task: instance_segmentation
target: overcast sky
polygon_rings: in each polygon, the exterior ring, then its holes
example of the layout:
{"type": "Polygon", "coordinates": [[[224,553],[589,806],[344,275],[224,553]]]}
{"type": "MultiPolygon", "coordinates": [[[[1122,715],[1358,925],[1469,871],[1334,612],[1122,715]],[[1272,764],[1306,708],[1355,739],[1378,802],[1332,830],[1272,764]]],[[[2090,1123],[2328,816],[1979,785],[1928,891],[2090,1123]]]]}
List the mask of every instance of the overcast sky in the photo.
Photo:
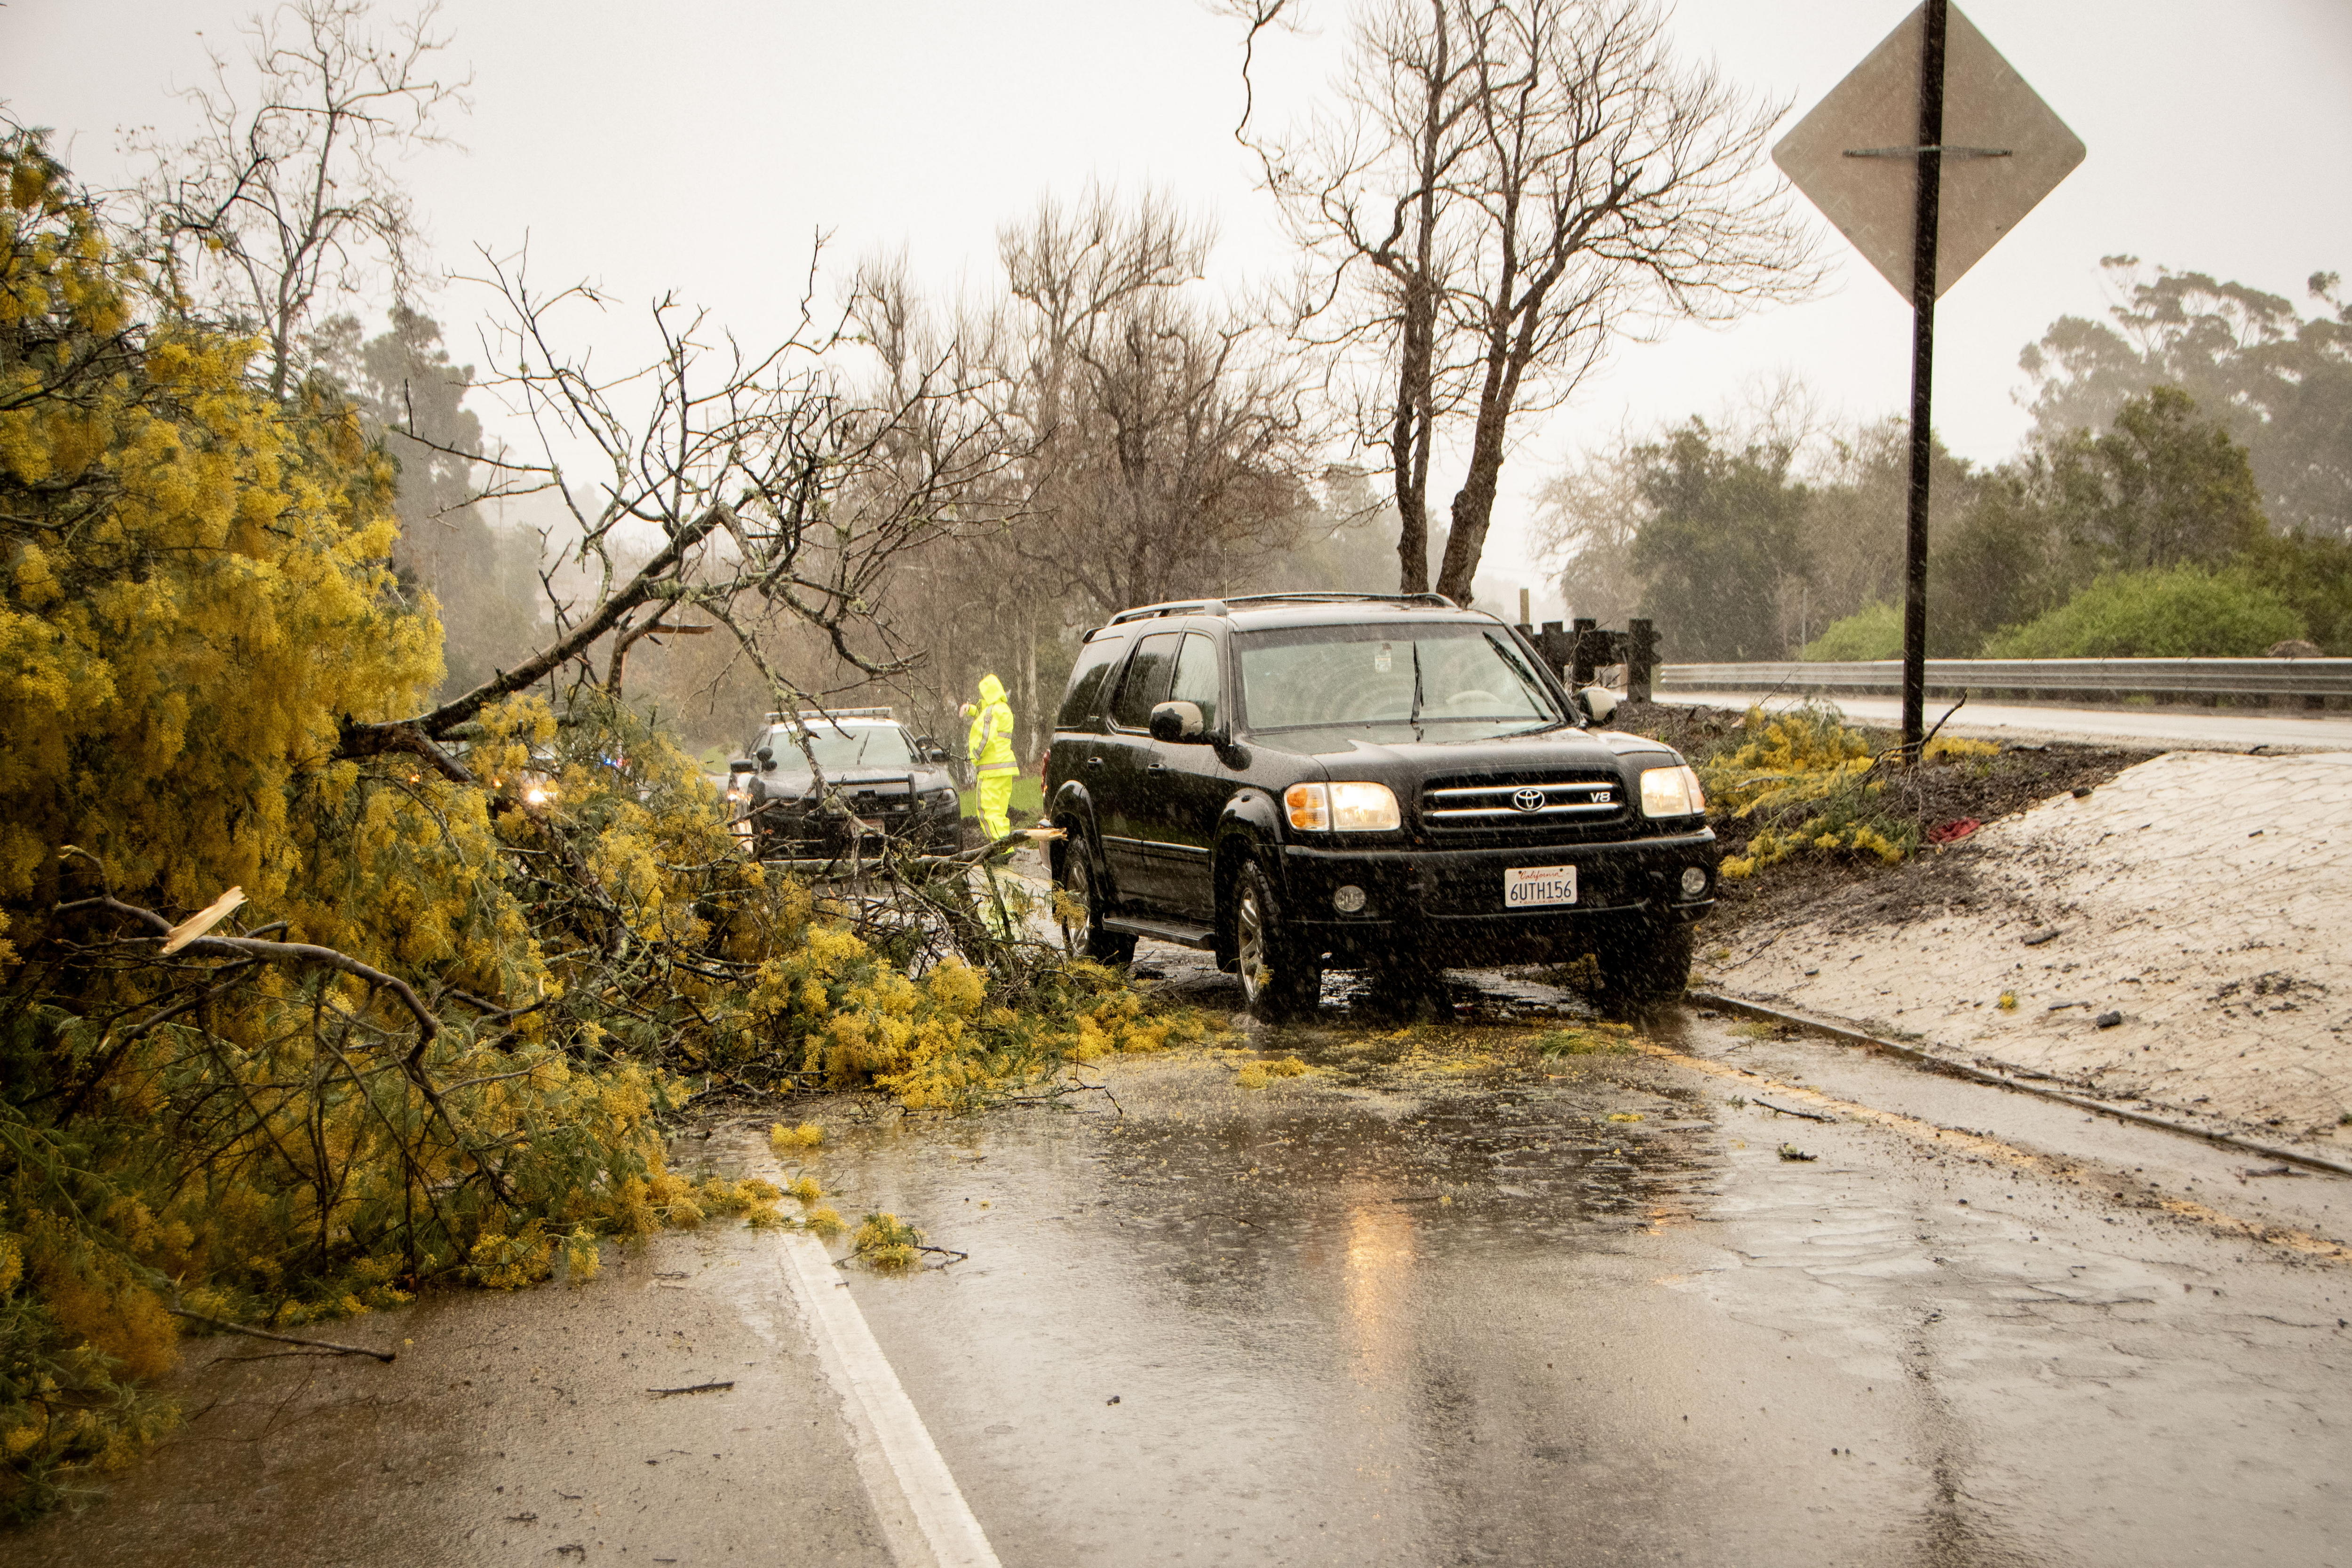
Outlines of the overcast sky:
{"type": "MultiPolygon", "coordinates": [[[[1162,189],[1220,223],[1219,278],[1236,283],[1279,266],[1282,247],[1252,160],[1232,139],[1240,100],[1234,26],[1191,0],[456,0],[443,12],[477,106],[457,131],[467,150],[422,155],[409,170],[442,265],[462,272],[477,244],[507,253],[529,237],[537,274],[590,278],[631,304],[675,288],[752,340],[782,329],[805,272],[810,235],[829,230],[838,261],[899,247],[942,291],[991,285],[996,230],[1049,192],[1074,195],[1088,179],[1162,189]]],[[[2352,0],[1969,0],[1967,14],[2089,147],[2087,161],[1947,295],[1938,310],[1937,426],[1958,452],[1988,462],[2010,454],[2024,429],[2017,353],[2058,315],[2103,306],[2099,258],[2115,253],[2235,279],[2297,300],[2314,270],[2352,271],[2352,0]]],[[[1570,406],[1531,431],[1506,470],[1487,583],[1534,582],[1521,531],[1531,489],[1581,442],[1718,407],[1756,380],[1796,374],[1836,414],[1866,418],[1901,410],[1908,395],[1908,307],[1823,224],[1832,276],[1817,300],[1622,350],[1570,406]]],[[[235,50],[253,0],[7,0],[0,7],[0,100],[19,121],[53,127],[78,173],[101,184],[123,177],[118,134],[123,127],[185,128],[172,89],[204,78],[204,40],[235,50]]],[[[1910,0],[1681,0],[1675,25],[1682,47],[1801,115],[1903,17],[1910,0]]],[[[1344,37],[1344,0],[1309,0],[1322,37],[1283,47],[1260,100],[1270,118],[1303,107],[1344,37]]],[[[467,360],[476,294],[454,284],[430,303],[467,360]]]]}

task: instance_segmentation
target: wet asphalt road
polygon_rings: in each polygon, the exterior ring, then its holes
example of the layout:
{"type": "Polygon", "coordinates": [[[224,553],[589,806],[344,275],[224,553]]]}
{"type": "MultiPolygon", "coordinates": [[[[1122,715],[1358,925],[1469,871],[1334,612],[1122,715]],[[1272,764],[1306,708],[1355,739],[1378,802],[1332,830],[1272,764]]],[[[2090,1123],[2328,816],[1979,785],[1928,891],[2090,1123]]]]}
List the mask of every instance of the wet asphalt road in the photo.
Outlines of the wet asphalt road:
{"type": "MultiPolygon", "coordinates": [[[[2352,1272],[2336,1242],[2352,1230],[2352,1181],[2249,1175],[2249,1157],[1683,1010],[1648,1021],[1655,1052],[1539,1058],[1517,1043],[1559,994],[1485,976],[1474,1024],[1402,1028],[1332,1012],[1318,1027],[1256,1036],[1255,1051],[1118,1063],[1101,1092],[953,1121],[843,1118],[816,1168],[843,1206],[909,1214],[968,1260],[901,1279],[845,1275],[853,1297],[1003,1563],[2323,1563],[2352,1562],[2352,1272]],[[1294,1053],[1317,1071],[1243,1089],[1241,1063],[1294,1053]]],[[[877,1563],[919,1559],[878,1515],[766,1236],[717,1231],[664,1239],[583,1289],[447,1299],[367,1326],[415,1341],[398,1364],[283,1360],[227,1363],[191,1378],[193,1400],[220,1402],[92,1513],[0,1542],[0,1563],[877,1563]],[[679,1396],[646,1391],[721,1379],[734,1388],[679,1396]]],[[[1223,981],[1174,952],[1154,953],[1176,990],[1215,1005],[1223,981]]],[[[743,1157],[724,1132],[702,1147],[720,1164],[743,1157]]]]}

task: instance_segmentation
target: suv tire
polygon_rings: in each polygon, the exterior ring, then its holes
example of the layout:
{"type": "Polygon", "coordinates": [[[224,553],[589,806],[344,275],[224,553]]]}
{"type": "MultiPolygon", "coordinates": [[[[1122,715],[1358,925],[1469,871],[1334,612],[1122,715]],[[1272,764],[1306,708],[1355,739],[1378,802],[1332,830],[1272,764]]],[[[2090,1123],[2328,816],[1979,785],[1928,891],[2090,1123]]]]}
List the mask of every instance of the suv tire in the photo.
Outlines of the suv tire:
{"type": "Polygon", "coordinates": [[[1633,921],[1602,934],[1594,952],[1605,1002],[1650,1002],[1678,996],[1687,988],[1693,958],[1694,934],[1690,924],[1633,921]]]}
{"type": "Polygon", "coordinates": [[[1264,1021],[1279,1022],[1312,1015],[1319,1001],[1322,974],[1318,954],[1310,953],[1286,928],[1283,902],[1263,868],[1254,860],[1244,865],[1234,891],[1233,939],[1245,1004],[1250,1015],[1264,1021]]]}
{"type": "Polygon", "coordinates": [[[1079,921],[1064,923],[1065,939],[1087,957],[1108,964],[1131,963],[1138,941],[1134,934],[1112,932],[1103,927],[1101,898],[1085,838],[1075,830],[1067,835],[1056,883],[1059,889],[1080,905],[1083,914],[1079,921]]]}

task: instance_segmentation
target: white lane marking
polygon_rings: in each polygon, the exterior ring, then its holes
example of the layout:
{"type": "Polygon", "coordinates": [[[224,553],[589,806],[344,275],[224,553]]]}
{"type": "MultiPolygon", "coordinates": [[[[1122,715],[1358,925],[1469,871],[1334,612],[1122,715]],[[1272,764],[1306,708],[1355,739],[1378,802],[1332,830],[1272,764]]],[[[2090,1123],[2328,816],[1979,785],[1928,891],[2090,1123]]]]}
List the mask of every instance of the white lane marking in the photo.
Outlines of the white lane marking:
{"type": "Polygon", "coordinates": [[[783,1272],[803,1311],[824,1363],[858,1427],[860,1468],[898,1557],[910,1568],[925,1561],[944,1568],[1000,1568],[998,1559],[842,1279],[821,1244],[803,1233],[783,1237],[783,1272]],[[909,1514],[920,1542],[907,1541],[904,1531],[889,1528],[909,1514]],[[868,1443],[883,1463],[872,1464],[868,1443]]]}

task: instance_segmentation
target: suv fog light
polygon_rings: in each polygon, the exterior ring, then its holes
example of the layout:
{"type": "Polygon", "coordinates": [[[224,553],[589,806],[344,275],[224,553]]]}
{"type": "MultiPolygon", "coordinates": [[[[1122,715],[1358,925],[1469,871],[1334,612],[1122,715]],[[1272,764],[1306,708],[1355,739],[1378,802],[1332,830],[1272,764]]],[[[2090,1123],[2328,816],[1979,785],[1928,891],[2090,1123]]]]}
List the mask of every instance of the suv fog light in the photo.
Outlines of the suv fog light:
{"type": "Polygon", "coordinates": [[[1704,868],[1696,866],[1685,868],[1682,873],[1680,884],[1683,896],[1686,899],[1696,899],[1705,893],[1708,885],[1707,874],[1704,868]]]}
{"type": "Polygon", "coordinates": [[[1332,899],[1333,907],[1341,913],[1352,914],[1360,911],[1365,908],[1367,901],[1366,892],[1361,887],[1350,884],[1343,886],[1335,890],[1332,899]]]}

